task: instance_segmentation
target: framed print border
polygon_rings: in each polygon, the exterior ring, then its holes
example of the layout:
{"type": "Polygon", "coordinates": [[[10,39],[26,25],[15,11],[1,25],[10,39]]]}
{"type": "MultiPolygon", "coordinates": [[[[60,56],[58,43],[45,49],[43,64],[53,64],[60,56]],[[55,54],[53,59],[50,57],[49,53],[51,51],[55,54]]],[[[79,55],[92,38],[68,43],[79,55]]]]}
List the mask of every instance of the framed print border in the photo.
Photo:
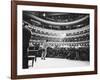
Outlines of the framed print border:
{"type": "Polygon", "coordinates": [[[47,77],[51,77],[66,76],[80,75],[84,75],[97,74],[97,6],[95,5],[89,5],[75,4],[71,4],[55,3],[40,2],[24,1],[11,1],[11,78],[14,79],[18,79],[33,78],[38,78],[47,77]],[[55,73],[39,74],[34,74],[26,75],[28,74],[24,75],[17,75],[17,52],[18,54],[17,49],[17,45],[18,47],[17,42],[17,6],[20,5],[25,5],[30,6],[28,5],[35,6],[42,6],[47,7],[45,6],[49,7],[53,7],[68,8],[72,8],[87,9],[93,9],[94,11],[94,71],[90,71],[74,72],[67,72],[55,73]]]}

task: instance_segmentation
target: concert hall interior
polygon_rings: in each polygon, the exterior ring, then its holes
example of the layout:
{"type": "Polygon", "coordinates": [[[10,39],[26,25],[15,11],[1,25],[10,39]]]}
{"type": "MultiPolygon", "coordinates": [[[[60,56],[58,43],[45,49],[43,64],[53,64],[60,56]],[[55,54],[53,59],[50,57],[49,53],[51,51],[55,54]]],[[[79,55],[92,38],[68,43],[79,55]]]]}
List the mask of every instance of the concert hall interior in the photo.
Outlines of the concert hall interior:
{"type": "Polygon", "coordinates": [[[38,66],[37,67],[41,65],[43,66],[47,66],[48,63],[52,68],[54,64],[58,66],[69,66],[70,64],[73,66],[81,66],[88,65],[90,60],[90,54],[89,50],[90,48],[89,44],[90,38],[89,40],[90,34],[90,19],[89,14],[79,13],[60,12],[59,12],[53,12],[27,11],[23,11],[23,28],[23,68],[28,68],[31,63],[33,68],[38,64],[38,66]],[[53,65],[51,61],[53,61],[55,62],[53,65]],[[24,30],[24,29],[28,29],[26,30],[24,30]],[[32,61],[32,63],[29,62],[32,61]],[[77,64],[74,63],[76,62],[77,64]],[[66,60],[66,64],[65,62],[66,60]]]}

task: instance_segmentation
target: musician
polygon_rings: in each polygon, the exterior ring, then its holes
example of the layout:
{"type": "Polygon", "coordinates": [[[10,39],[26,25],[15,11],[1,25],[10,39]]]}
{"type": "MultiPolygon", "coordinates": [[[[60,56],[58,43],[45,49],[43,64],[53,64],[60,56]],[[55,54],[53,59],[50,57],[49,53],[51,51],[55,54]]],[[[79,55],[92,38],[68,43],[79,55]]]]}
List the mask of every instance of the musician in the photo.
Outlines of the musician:
{"type": "Polygon", "coordinates": [[[42,54],[41,59],[45,60],[47,53],[47,46],[48,48],[47,40],[45,40],[42,46],[43,50],[42,49],[42,54]]]}

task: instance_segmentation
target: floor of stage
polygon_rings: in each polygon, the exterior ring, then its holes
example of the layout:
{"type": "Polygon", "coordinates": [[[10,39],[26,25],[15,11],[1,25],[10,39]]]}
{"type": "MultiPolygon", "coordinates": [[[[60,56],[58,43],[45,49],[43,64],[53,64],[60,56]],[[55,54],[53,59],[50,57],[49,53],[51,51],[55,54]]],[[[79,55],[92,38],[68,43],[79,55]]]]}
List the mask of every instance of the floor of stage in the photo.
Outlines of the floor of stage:
{"type": "Polygon", "coordinates": [[[85,61],[73,60],[65,59],[51,58],[46,58],[45,60],[41,60],[41,59],[42,58],[38,57],[36,62],[35,62],[33,67],[31,67],[32,62],[30,61],[29,60],[29,65],[30,67],[29,68],[39,69],[48,68],[60,68],[73,67],[80,67],[83,66],[81,67],[85,66],[89,66],[90,62],[89,61],[85,61]]]}

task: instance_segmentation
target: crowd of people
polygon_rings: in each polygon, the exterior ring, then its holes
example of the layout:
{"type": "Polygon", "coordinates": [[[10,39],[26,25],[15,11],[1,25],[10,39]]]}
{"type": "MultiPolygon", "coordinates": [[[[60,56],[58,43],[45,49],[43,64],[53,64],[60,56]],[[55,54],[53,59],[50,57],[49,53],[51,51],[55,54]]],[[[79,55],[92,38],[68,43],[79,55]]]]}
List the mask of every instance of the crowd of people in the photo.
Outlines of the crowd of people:
{"type": "Polygon", "coordinates": [[[62,47],[54,46],[56,47],[51,47],[45,44],[43,47],[39,47],[41,46],[40,45],[36,45],[39,46],[38,50],[37,57],[42,57],[40,58],[44,60],[47,58],[45,57],[54,58],[58,58],[67,59],[76,60],[89,61],[89,47],[77,47],[77,48],[73,46],[74,47],[62,47]]]}
{"type": "Polygon", "coordinates": [[[82,60],[89,61],[89,48],[84,48],[86,47],[80,48],[71,48],[73,47],[67,48],[54,48],[48,47],[47,50],[47,57],[56,58],[63,58],[75,60],[82,60]]]}

